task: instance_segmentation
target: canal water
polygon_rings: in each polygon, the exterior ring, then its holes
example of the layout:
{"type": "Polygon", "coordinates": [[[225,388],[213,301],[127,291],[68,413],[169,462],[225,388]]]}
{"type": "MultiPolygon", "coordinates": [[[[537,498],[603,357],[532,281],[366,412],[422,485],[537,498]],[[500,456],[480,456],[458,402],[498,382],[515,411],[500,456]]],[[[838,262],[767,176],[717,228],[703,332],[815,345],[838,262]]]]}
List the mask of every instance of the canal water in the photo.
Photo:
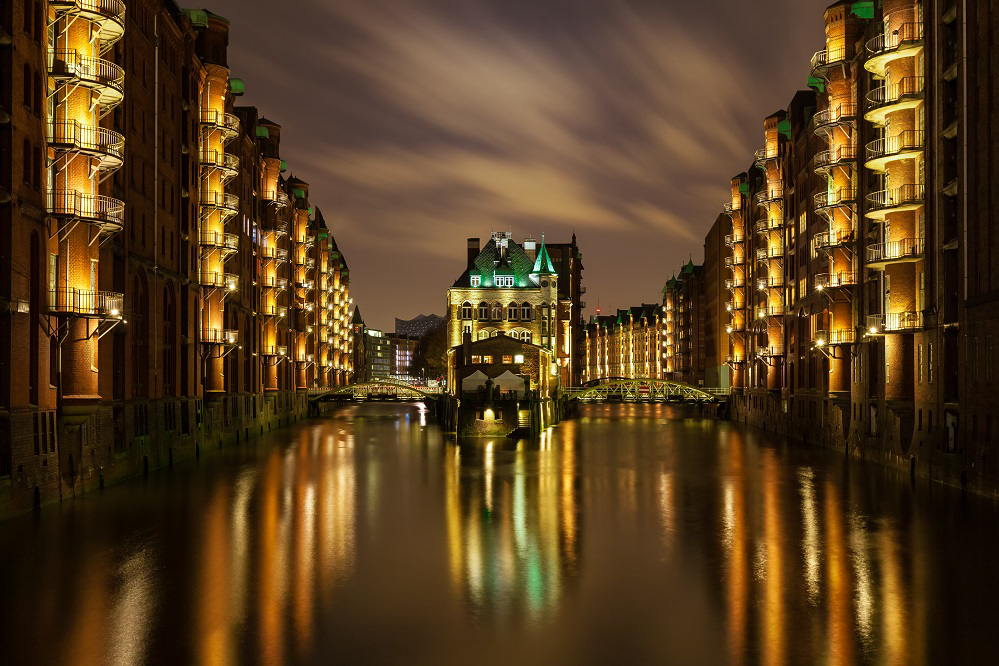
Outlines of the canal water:
{"type": "Polygon", "coordinates": [[[743,664],[994,664],[999,610],[999,513],[994,503],[877,467],[847,461],[840,455],[793,446],[775,436],[661,405],[592,405],[534,442],[480,441],[457,446],[443,437],[421,405],[356,405],[170,469],[0,524],[0,642],[6,664],[361,664],[743,664]]]}

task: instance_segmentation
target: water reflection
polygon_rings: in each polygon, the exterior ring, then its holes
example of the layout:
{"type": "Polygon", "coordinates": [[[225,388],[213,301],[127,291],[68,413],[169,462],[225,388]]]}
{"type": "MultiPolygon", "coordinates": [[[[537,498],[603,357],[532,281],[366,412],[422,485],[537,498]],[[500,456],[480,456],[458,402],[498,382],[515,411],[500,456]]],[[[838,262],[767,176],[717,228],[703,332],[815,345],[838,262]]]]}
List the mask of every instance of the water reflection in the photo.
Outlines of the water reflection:
{"type": "Polygon", "coordinates": [[[994,565],[996,507],[937,487],[930,492],[879,468],[846,463],[839,456],[781,446],[775,438],[659,405],[593,406],[534,441],[447,442],[427,419],[423,407],[379,405],[353,408],[158,475],[0,525],[0,582],[6,598],[0,637],[11,653],[5,663],[89,664],[196,663],[200,664],[375,662],[471,663],[486,654],[499,663],[534,661],[668,663],[899,663],[983,662],[991,659],[990,628],[999,618],[995,602],[984,593],[999,586],[994,565]]]}

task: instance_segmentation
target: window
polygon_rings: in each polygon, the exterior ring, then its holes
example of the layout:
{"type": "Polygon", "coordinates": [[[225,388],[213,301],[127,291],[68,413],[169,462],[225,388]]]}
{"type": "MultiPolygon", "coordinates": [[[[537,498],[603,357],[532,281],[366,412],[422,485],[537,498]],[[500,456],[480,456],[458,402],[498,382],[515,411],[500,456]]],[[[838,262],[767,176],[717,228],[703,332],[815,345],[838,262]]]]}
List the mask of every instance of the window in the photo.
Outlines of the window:
{"type": "Polygon", "coordinates": [[[481,355],[472,355],[471,358],[471,363],[474,364],[481,364],[482,360],[482,359],[481,355]]]}
{"type": "Polygon", "coordinates": [[[511,303],[508,307],[508,314],[507,316],[508,320],[512,321],[517,319],[518,307],[516,303],[511,303]]]}
{"type": "Polygon", "coordinates": [[[927,378],[929,383],[933,382],[934,365],[933,344],[931,343],[927,345],[927,378]]]}
{"type": "Polygon", "coordinates": [[[524,362],[524,355],[520,354],[518,354],[514,356],[514,363],[519,364],[523,364],[524,362]]]}
{"type": "Polygon", "coordinates": [[[478,339],[481,340],[487,339],[489,336],[489,332],[486,330],[480,330],[478,334],[478,339]]]}
{"type": "Polygon", "coordinates": [[[34,97],[32,93],[32,76],[31,69],[27,63],[23,67],[23,103],[25,106],[30,108],[33,102],[34,97]]]}
{"type": "Polygon", "coordinates": [[[917,383],[922,383],[923,379],[923,345],[919,344],[917,350],[917,383]]]}
{"type": "Polygon", "coordinates": [[[508,365],[513,363],[513,356],[511,355],[503,355],[502,358],[502,363],[508,365]]]}
{"type": "Polygon", "coordinates": [[[487,303],[483,302],[478,305],[478,320],[488,320],[489,312],[489,308],[487,303]]]}
{"type": "Polygon", "coordinates": [[[482,356],[482,363],[485,364],[492,364],[493,362],[493,356],[491,355],[486,355],[482,356]]]}
{"type": "Polygon", "coordinates": [[[461,307],[461,318],[467,320],[472,319],[472,306],[470,302],[464,302],[461,307]]]}
{"type": "Polygon", "coordinates": [[[479,287],[481,284],[481,277],[479,276],[472,276],[470,280],[471,280],[471,286],[474,287],[479,287]]]}
{"type": "Polygon", "coordinates": [[[531,311],[532,309],[530,303],[524,302],[521,307],[521,321],[531,321],[531,311]]]}
{"type": "Polygon", "coordinates": [[[493,307],[493,321],[502,321],[503,315],[503,310],[502,306],[497,302],[493,307]]]}
{"type": "Polygon", "coordinates": [[[495,279],[495,283],[497,287],[514,287],[514,276],[496,276],[495,279]]]}
{"type": "Polygon", "coordinates": [[[521,339],[525,342],[531,343],[532,341],[532,336],[531,332],[527,331],[523,331],[521,335],[521,339]]]}

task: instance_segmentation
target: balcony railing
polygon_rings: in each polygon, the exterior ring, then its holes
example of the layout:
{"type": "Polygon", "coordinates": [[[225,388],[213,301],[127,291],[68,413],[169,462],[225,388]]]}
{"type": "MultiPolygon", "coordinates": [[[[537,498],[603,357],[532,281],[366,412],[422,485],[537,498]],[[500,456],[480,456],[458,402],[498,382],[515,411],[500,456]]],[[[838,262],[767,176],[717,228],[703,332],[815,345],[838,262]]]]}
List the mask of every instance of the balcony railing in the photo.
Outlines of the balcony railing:
{"type": "Polygon", "coordinates": [[[265,345],[260,349],[263,356],[273,356],[286,357],[288,353],[288,349],[287,346],[275,345],[265,345]]]}
{"type": "Polygon", "coordinates": [[[815,332],[813,336],[813,341],[816,347],[846,345],[854,343],[856,336],[855,330],[851,329],[837,329],[826,331],[821,330],[815,332]]]}
{"type": "Polygon", "coordinates": [[[820,152],[816,154],[812,161],[813,169],[817,171],[830,168],[831,167],[856,161],[857,153],[855,146],[846,144],[847,145],[841,145],[834,149],[820,152]]]}
{"type": "Polygon", "coordinates": [[[50,8],[60,11],[79,14],[84,18],[97,24],[98,28],[97,35],[102,42],[106,46],[121,37],[124,31],[125,3],[121,0],[49,0],[48,4],[50,8]]]}
{"type": "Polygon", "coordinates": [[[783,198],[783,189],[779,186],[771,186],[759,192],[755,196],[755,201],[758,206],[767,206],[771,203],[778,202],[782,202],[783,198]]]}
{"type": "Polygon", "coordinates": [[[740,310],[744,308],[744,302],[740,300],[730,300],[726,302],[726,311],[731,312],[731,311],[740,310]]]}
{"type": "Polygon", "coordinates": [[[236,234],[205,230],[201,231],[201,245],[219,248],[230,252],[234,252],[238,250],[239,242],[239,238],[236,234]]]}
{"type": "Polygon", "coordinates": [[[48,209],[53,216],[77,218],[100,227],[102,231],[110,233],[121,230],[124,224],[124,202],[114,198],[101,195],[92,195],[82,194],[75,190],[48,190],[47,195],[48,209]]]}
{"type": "Polygon", "coordinates": [[[901,78],[898,82],[874,88],[867,95],[867,111],[897,104],[907,99],[921,99],[925,93],[925,76],[908,76],[901,78]]]}
{"type": "Polygon", "coordinates": [[[56,49],[48,52],[48,72],[53,78],[61,80],[71,80],[84,87],[95,91],[98,95],[98,103],[106,109],[120,103],[124,94],[124,70],[113,62],[100,58],[87,56],[74,49],[68,50],[56,49]]]}
{"type": "Polygon", "coordinates": [[[308,269],[313,269],[315,266],[315,259],[311,257],[307,257],[305,260],[304,264],[307,270],[308,269]]]}
{"type": "Polygon", "coordinates": [[[907,184],[893,189],[874,192],[867,195],[867,212],[886,211],[895,208],[920,206],[924,201],[924,186],[920,184],[907,184]]]}
{"type": "Polygon", "coordinates": [[[201,114],[201,123],[215,128],[221,131],[226,138],[231,138],[239,134],[240,128],[240,122],[237,116],[231,113],[218,111],[210,108],[203,108],[201,114]]]}
{"type": "Polygon", "coordinates": [[[225,179],[231,178],[238,174],[239,168],[239,160],[238,156],[220,151],[210,150],[204,149],[201,154],[201,164],[206,167],[218,169],[224,172],[225,179]]]}
{"type": "Polygon", "coordinates": [[[757,233],[768,233],[772,231],[781,229],[783,225],[783,220],[779,217],[773,217],[766,215],[757,221],[756,228],[757,233]]]}
{"type": "Polygon", "coordinates": [[[767,306],[758,306],[756,309],[757,318],[761,319],[769,317],[775,317],[785,315],[785,309],[783,305],[769,305],[767,306]]]}
{"type": "Polygon", "coordinates": [[[726,202],[723,206],[723,212],[731,216],[736,212],[740,211],[741,209],[739,204],[732,202],[726,202]]]}
{"type": "Polygon", "coordinates": [[[287,262],[289,259],[289,253],[287,249],[283,248],[278,248],[274,246],[265,245],[259,247],[259,253],[262,258],[279,262],[287,262]]]}
{"type": "Polygon", "coordinates": [[[736,244],[744,242],[744,238],[743,234],[739,233],[735,233],[731,234],[727,234],[724,239],[727,246],[732,246],[736,244]]]}
{"type": "Polygon", "coordinates": [[[301,289],[309,290],[313,290],[315,288],[315,284],[314,280],[310,279],[299,281],[296,286],[301,289]]]}
{"type": "Polygon", "coordinates": [[[859,282],[859,275],[858,271],[849,270],[845,271],[840,271],[832,273],[823,273],[815,275],[815,283],[816,289],[820,290],[857,285],[859,282]]]}
{"type": "Polygon", "coordinates": [[[201,205],[205,207],[216,208],[231,215],[238,213],[238,209],[239,201],[237,196],[229,193],[216,192],[212,191],[203,191],[201,198],[201,205]]]}
{"type": "Polygon", "coordinates": [[[754,163],[756,167],[765,170],[766,164],[769,160],[775,160],[778,158],[778,154],[776,150],[769,150],[766,148],[762,148],[755,151],[754,156],[754,163]]]}
{"type": "Polygon", "coordinates": [[[234,291],[238,289],[239,279],[238,275],[221,272],[211,271],[201,271],[201,285],[211,287],[223,288],[229,291],[234,291]]]}
{"type": "Polygon", "coordinates": [[[284,306],[279,306],[271,304],[266,304],[260,307],[259,313],[264,316],[274,316],[280,318],[287,316],[288,308],[284,306]]]}
{"type": "Polygon", "coordinates": [[[735,255],[733,256],[728,256],[724,258],[725,267],[742,266],[745,262],[745,257],[740,255],[735,255]]]}
{"type": "Polygon", "coordinates": [[[53,313],[90,318],[106,318],[121,319],[123,315],[123,297],[122,293],[104,291],[84,290],[73,288],[60,288],[49,291],[49,310],[53,313]]]}
{"type": "Polygon", "coordinates": [[[867,319],[868,333],[874,335],[884,333],[910,331],[922,329],[924,325],[922,312],[905,311],[907,312],[902,312],[883,314],[868,315],[867,319]]]}
{"type": "Polygon", "coordinates": [[[260,279],[260,286],[264,288],[268,288],[280,290],[284,290],[287,289],[289,283],[287,278],[272,276],[265,276],[260,279]]]}
{"type": "Polygon", "coordinates": [[[774,344],[770,345],[756,347],[756,356],[762,358],[767,358],[783,356],[784,352],[782,345],[774,344]]]}
{"type": "Polygon", "coordinates": [[[764,290],[781,287],[783,286],[784,280],[782,275],[774,275],[757,279],[757,286],[758,290],[764,290]]]}
{"type": "Polygon", "coordinates": [[[831,49],[824,49],[815,53],[812,57],[810,62],[812,72],[820,71],[844,61],[850,56],[849,50],[844,47],[838,47],[831,49]]]}
{"type": "Polygon", "coordinates": [[[766,260],[783,258],[783,243],[781,240],[780,242],[772,243],[767,247],[762,247],[757,249],[757,259],[761,261],[766,260]]]}
{"type": "Polygon", "coordinates": [[[725,283],[727,289],[731,290],[732,289],[743,288],[745,285],[745,279],[742,277],[738,277],[736,278],[730,278],[726,279],[725,283]]]}
{"type": "Polygon", "coordinates": [[[902,158],[908,155],[914,155],[922,151],[925,145],[925,132],[921,130],[905,130],[895,136],[882,138],[869,142],[866,147],[866,153],[867,167],[872,169],[883,170],[886,163],[895,158],[902,158]]]}
{"type": "Polygon", "coordinates": [[[924,36],[923,22],[908,22],[900,25],[897,29],[883,32],[866,43],[865,47],[870,58],[898,53],[922,43],[924,36]]]}
{"type": "Polygon", "coordinates": [[[211,328],[207,328],[202,330],[201,342],[207,344],[214,344],[232,346],[238,345],[239,340],[238,331],[230,329],[211,328]]]}
{"type": "Polygon", "coordinates": [[[829,249],[842,246],[847,245],[853,242],[855,238],[855,233],[853,229],[838,229],[817,233],[814,237],[814,244],[817,249],[829,249]]]}
{"type": "Polygon", "coordinates": [[[856,104],[851,103],[833,104],[828,108],[817,112],[814,117],[814,123],[816,128],[822,128],[855,121],[857,116],[857,108],[856,104]]]}
{"type": "Polygon", "coordinates": [[[745,354],[730,354],[726,356],[726,364],[732,365],[745,363],[746,359],[745,354]]]}
{"type": "Polygon", "coordinates": [[[925,238],[907,238],[898,240],[874,244],[867,246],[866,258],[868,264],[889,263],[895,261],[902,261],[921,258],[924,252],[925,238]]]}
{"type": "Polygon", "coordinates": [[[50,145],[60,150],[77,152],[89,155],[96,158],[100,161],[99,168],[104,169],[116,169],[121,166],[123,160],[124,136],[118,132],[101,127],[84,125],[76,121],[53,121],[48,124],[48,141],[50,145]]]}
{"type": "Polygon", "coordinates": [[[814,195],[813,201],[816,209],[821,209],[849,205],[853,204],[856,200],[856,190],[852,188],[840,188],[832,192],[821,192],[814,195]]]}

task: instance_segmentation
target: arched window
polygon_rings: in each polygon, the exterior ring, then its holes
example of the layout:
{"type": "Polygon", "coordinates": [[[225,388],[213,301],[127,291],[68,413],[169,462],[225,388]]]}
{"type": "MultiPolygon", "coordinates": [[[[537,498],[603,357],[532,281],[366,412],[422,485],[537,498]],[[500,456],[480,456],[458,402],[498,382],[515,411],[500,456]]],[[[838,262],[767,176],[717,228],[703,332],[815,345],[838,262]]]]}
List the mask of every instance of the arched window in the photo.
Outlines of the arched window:
{"type": "Polygon", "coordinates": [[[31,170],[32,151],[30,142],[26,137],[23,142],[22,156],[23,160],[22,164],[23,176],[23,183],[30,186],[32,177],[31,170]]]}
{"type": "Polygon", "coordinates": [[[462,304],[461,309],[461,318],[467,320],[472,319],[472,313],[473,309],[471,303],[466,301],[462,304]]]}
{"type": "Polygon", "coordinates": [[[478,333],[478,339],[480,340],[487,339],[489,336],[489,331],[487,330],[480,330],[478,333]]]}
{"type": "Polygon", "coordinates": [[[495,303],[493,307],[493,321],[501,321],[503,314],[503,309],[500,303],[495,303]]]}
{"type": "Polygon", "coordinates": [[[524,342],[528,342],[528,343],[532,342],[532,335],[530,331],[523,331],[521,334],[521,338],[524,342]]]}
{"type": "Polygon", "coordinates": [[[521,321],[530,321],[532,314],[532,308],[530,303],[526,302],[521,305],[521,321]]]}
{"type": "Polygon", "coordinates": [[[488,320],[489,316],[489,307],[487,303],[481,302],[478,306],[478,319],[481,321],[488,320]]]}
{"type": "Polygon", "coordinates": [[[507,320],[513,321],[517,319],[518,310],[518,306],[515,302],[508,305],[508,311],[507,320]]]}
{"type": "Polygon", "coordinates": [[[23,67],[23,103],[26,107],[30,108],[33,103],[34,99],[32,91],[32,74],[30,66],[26,63],[23,67]]]}
{"type": "Polygon", "coordinates": [[[546,304],[542,306],[542,308],[541,315],[543,319],[547,319],[549,315],[549,306],[546,304]]]}

